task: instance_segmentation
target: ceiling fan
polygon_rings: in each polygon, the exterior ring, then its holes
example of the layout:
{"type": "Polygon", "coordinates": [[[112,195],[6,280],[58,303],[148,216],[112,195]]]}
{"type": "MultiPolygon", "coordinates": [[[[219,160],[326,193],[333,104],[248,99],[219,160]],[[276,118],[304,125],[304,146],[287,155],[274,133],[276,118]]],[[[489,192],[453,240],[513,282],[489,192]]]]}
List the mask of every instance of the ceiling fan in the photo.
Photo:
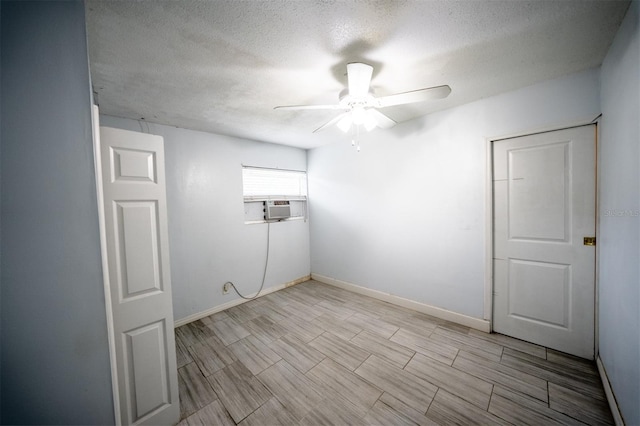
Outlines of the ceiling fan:
{"type": "Polygon", "coordinates": [[[370,131],[377,127],[385,129],[395,126],[396,122],[378,110],[382,108],[444,98],[450,94],[451,88],[447,85],[438,86],[410,91],[386,96],[376,97],[370,85],[373,69],[371,65],[360,63],[347,63],[347,69],[348,87],[339,93],[339,103],[331,105],[304,105],[278,106],[273,109],[280,110],[336,110],[344,112],[313,131],[315,133],[335,124],[346,133],[354,126],[358,132],[361,125],[365,130],[370,131]]]}

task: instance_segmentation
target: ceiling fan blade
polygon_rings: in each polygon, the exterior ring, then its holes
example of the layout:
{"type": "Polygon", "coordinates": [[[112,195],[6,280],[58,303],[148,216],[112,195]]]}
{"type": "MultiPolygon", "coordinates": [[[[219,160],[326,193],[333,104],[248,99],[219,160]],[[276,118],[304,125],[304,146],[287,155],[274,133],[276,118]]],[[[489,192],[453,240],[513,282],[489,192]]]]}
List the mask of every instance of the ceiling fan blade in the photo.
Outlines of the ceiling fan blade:
{"type": "Polygon", "coordinates": [[[276,110],[346,110],[349,108],[338,104],[333,105],[301,105],[281,106],[277,106],[273,108],[276,110]]]}
{"type": "Polygon", "coordinates": [[[451,92],[451,88],[447,85],[439,86],[411,91],[382,97],[376,98],[376,102],[380,108],[399,105],[419,102],[444,98],[448,96],[451,92]]]}
{"type": "Polygon", "coordinates": [[[368,109],[366,113],[375,120],[377,127],[384,129],[390,128],[398,124],[393,120],[384,114],[380,112],[375,109],[368,109]]]}
{"type": "Polygon", "coordinates": [[[349,63],[347,66],[348,88],[349,95],[354,98],[359,99],[364,98],[369,92],[370,84],[372,75],[373,67],[367,64],[361,63],[349,63]]]}
{"type": "Polygon", "coordinates": [[[335,124],[350,113],[348,111],[337,116],[321,126],[314,130],[313,133],[319,132],[320,131],[335,124]]]}

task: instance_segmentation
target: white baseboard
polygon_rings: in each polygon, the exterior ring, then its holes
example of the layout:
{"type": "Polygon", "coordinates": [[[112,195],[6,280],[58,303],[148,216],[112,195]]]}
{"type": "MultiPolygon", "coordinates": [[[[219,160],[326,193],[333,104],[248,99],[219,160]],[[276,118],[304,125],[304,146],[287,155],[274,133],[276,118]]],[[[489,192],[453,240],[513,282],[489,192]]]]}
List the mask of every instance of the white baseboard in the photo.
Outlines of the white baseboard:
{"type": "Polygon", "coordinates": [[[624,426],[625,424],[620,411],[614,394],[609,381],[606,371],[599,355],[596,359],[597,367],[601,378],[609,406],[611,410],[614,421],[617,426],[624,426]]]}
{"type": "MultiPolygon", "coordinates": [[[[247,300],[240,298],[231,301],[188,316],[174,321],[174,328],[184,325],[230,308],[247,302],[247,300]]],[[[311,275],[298,278],[298,279],[264,289],[263,290],[260,296],[261,297],[276,291],[307,281],[311,279],[311,275]]],[[[254,293],[246,297],[253,297],[257,294],[254,293]]]]}
{"type": "Polygon", "coordinates": [[[371,289],[336,279],[312,273],[310,278],[349,291],[367,296],[430,315],[435,317],[479,330],[485,332],[490,332],[490,323],[486,320],[472,317],[444,309],[411,300],[376,290],[371,289]]]}

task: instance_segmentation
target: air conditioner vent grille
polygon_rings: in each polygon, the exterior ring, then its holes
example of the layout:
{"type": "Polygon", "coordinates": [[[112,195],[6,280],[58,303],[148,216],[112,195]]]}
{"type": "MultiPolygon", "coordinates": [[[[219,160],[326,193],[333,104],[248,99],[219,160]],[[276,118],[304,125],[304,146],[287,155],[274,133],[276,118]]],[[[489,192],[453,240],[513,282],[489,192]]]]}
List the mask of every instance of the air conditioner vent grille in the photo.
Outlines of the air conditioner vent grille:
{"type": "Polygon", "coordinates": [[[287,200],[266,200],[265,203],[265,220],[279,220],[286,219],[291,217],[291,211],[290,202],[287,200]]]}

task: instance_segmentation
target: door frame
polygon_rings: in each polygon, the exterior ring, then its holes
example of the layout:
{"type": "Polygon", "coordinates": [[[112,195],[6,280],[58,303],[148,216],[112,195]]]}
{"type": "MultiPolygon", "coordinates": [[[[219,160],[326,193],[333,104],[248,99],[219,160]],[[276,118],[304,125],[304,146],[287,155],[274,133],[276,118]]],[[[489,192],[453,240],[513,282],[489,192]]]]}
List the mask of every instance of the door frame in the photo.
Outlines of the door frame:
{"type": "MultiPolygon", "coordinates": [[[[485,138],[485,241],[485,268],[484,293],[484,307],[483,318],[489,322],[490,332],[493,332],[493,294],[494,290],[493,259],[494,255],[493,250],[494,245],[493,236],[494,229],[493,224],[493,142],[514,138],[563,130],[591,125],[595,125],[595,154],[596,158],[595,171],[595,180],[596,184],[595,193],[596,204],[595,209],[595,228],[596,241],[598,241],[600,232],[599,219],[599,193],[600,189],[599,158],[600,114],[595,119],[578,121],[567,125],[541,128],[536,130],[485,138]]],[[[594,305],[594,359],[598,358],[599,338],[599,312],[598,308],[599,290],[599,244],[596,244],[594,279],[595,286],[594,305]]]]}
{"type": "Polygon", "coordinates": [[[103,285],[105,296],[105,304],[110,366],[113,403],[114,406],[115,426],[121,426],[120,392],[118,385],[114,323],[113,321],[107,248],[106,220],[104,210],[104,197],[102,181],[102,168],[99,117],[99,107],[96,105],[92,105],[91,113],[94,156],[94,165],[97,193],[98,214],[100,245],[102,268],[103,285]]]}

